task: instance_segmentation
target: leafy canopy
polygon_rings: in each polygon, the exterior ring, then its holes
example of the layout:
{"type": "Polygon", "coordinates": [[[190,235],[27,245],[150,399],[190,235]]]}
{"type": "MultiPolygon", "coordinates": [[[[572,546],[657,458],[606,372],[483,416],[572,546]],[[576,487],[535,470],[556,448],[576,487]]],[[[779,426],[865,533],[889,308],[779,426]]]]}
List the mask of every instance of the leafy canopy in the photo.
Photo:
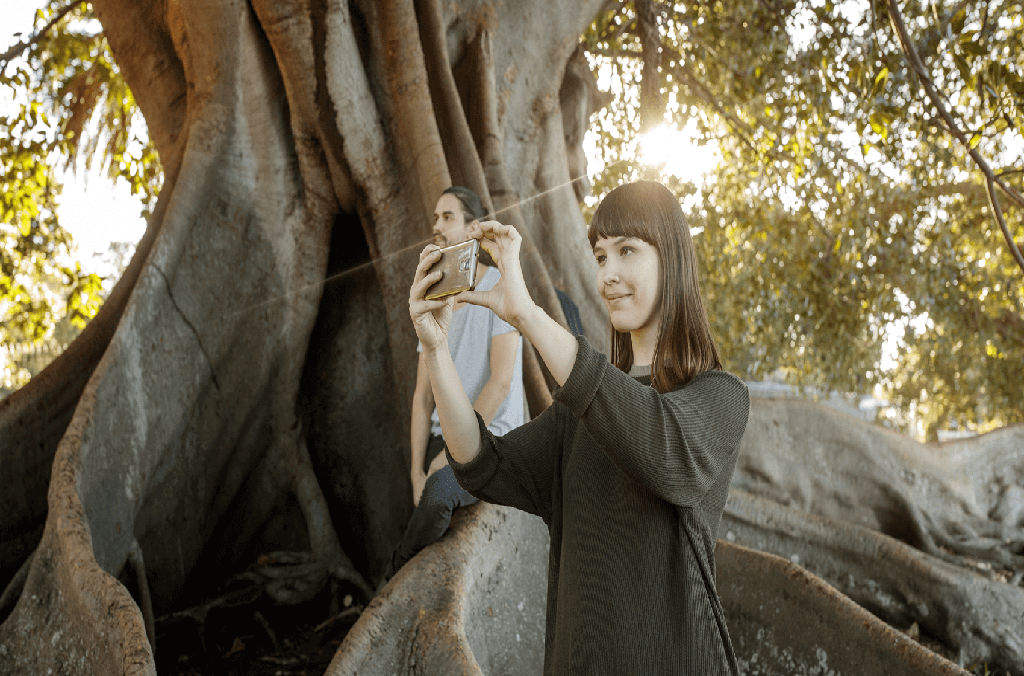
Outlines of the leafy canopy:
{"type": "MultiPolygon", "coordinates": [[[[891,423],[906,430],[913,415],[930,438],[948,426],[983,430],[1024,419],[1020,401],[1024,355],[1021,278],[989,206],[983,178],[943,125],[910,69],[891,26],[884,1],[740,0],[660,5],[659,90],[667,125],[696,129],[696,143],[715,146],[722,160],[700,187],[660,174],[692,208],[691,223],[705,228],[695,240],[704,266],[705,293],[728,367],[755,380],[780,371],[794,384],[880,395],[895,405],[888,413],[891,423]]],[[[1020,189],[1024,172],[1024,62],[1021,2],[910,2],[898,5],[936,85],[970,140],[1003,178],[1020,189]]],[[[594,181],[597,195],[623,181],[659,171],[633,162],[616,162],[637,153],[642,54],[635,2],[623,2],[600,14],[583,39],[593,68],[608,82],[615,99],[599,115],[594,129],[598,155],[607,167],[594,181]]],[[[1015,240],[1024,241],[1020,209],[1002,201],[1015,240]]]]}
{"type": "MultiPolygon", "coordinates": [[[[0,343],[20,351],[58,335],[64,343],[96,313],[102,301],[102,279],[73,260],[71,235],[61,226],[57,215],[63,168],[90,167],[97,158],[112,180],[127,180],[133,194],[141,195],[148,211],[154,201],[162,178],[160,165],[132,96],[119,73],[106,41],[88,3],[51,2],[37,12],[32,36],[22,37],[20,54],[16,45],[0,63],[0,88],[13,95],[0,120],[0,343]],[[62,322],[72,330],[59,331],[62,322]]],[[[37,368],[24,369],[8,362],[0,375],[0,386],[8,390],[23,384],[37,368]]]]}
{"type": "MultiPolygon", "coordinates": [[[[1021,278],[996,228],[979,173],[943,127],[911,71],[889,24],[885,1],[749,0],[653,4],[660,41],[655,102],[663,107],[665,122],[696,130],[697,142],[714,146],[722,160],[700,187],[634,162],[642,114],[637,105],[644,63],[636,1],[611,3],[583,38],[592,66],[605,75],[615,98],[599,115],[594,132],[604,169],[594,182],[597,195],[642,173],[668,183],[691,208],[690,219],[704,230],[695,240],[704,263],[705,292],[728,367],[754,379],[781,371],[796,384],[858,392],[878,391],[896,405],[893,424],[907,426],[910,414],[925,424],[929,436],[952,424],[983,429],[1024,419],[1019,401],[1024,347],[1021,278]]],[[[55,217],[60,188],[55,166],[100,158],[112,178],[125,179],[151,206],[162,179],[158,159],[87,2],[78,2],[16,61],[1,64],[0,82],[18,93],[19,111],[0,123],[0,240],[0,337],[4,342],[40,339],[50,334],[62,313],[80,325],[99,308],[99,279],[64,261],[71,241],[55,217]]],[[[1021,2],[901,2],[900,10],[936,84],[971,141],[1017,187],[1024,176],[1021,136],[1024,102],[1021,2]]],[[[1019,209],[1011,205],[1005,210],[1016,240],[1024,240],[1019,209]]],[[[37,28],[69,6],[51,1],[38,13],[37,28]]]]}

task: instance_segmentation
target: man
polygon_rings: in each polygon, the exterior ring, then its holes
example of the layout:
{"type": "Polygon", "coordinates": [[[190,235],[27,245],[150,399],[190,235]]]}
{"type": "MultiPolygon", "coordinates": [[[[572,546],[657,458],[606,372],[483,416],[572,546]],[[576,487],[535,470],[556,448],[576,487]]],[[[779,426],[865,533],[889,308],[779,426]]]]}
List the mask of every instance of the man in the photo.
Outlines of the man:
{"type": "MultiPolygon", "coordinates": [[[[449,332],[449,348],[461,381],[476,410],[495,435],[503,434],[524,423],[524,395],[522,379],[522,340],[519,332],[487,309],[455,301],[449,332]]],[[[477,499],[460,487],[448,465],[433,393],[422,354],[419,354],[410,426],[411,454],[411,479],[415,509],[402,539],[385,570],[381,586],[420,550],[438,540],[447,531],[454,509],[476,503],[477,499]]],[[[455,185],[443,192],[435,209],[433,230],[436,244],[442,248],[469,240],[468,227],[486,214],[478,195],[468,189],[455,185]]],[[[476,274],[478,290],[489,290],[501,277],[497,269],[478,260],[476,274]]]]}

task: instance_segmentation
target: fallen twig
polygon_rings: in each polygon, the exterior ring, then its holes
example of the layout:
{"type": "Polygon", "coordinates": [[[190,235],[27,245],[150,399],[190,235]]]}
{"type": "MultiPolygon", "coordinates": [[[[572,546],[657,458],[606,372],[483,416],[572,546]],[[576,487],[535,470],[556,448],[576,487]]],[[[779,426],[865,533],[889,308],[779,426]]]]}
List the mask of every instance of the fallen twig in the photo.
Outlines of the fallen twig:
{"type": "Polygon", "coordinates": [[[364,607],[360,605],[349,608],[334,615],[315,627],[313,632],[319,632],[330,625],[337,621],[347,617],[360,615],[363,611],[364,607]]]}

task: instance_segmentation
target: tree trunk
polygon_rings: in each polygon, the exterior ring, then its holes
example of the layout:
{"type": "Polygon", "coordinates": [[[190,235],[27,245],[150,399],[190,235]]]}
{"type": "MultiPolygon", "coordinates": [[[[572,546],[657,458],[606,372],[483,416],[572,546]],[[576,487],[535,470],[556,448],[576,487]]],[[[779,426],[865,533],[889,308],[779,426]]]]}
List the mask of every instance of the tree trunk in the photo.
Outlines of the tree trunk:
{"type": "MultiPolygon", "coordinates": [[[[290,545],[307,547],[336,580],[352,585],[366,595],[409,518],[408,443],[404,430],[415,373],[415,344],[406,302],[413,264],[430,231],[429,214],[451,174],[482,177],[481,138],[466,139],[478,122],[464,113],[457,92],[479,90],[478,80],[457,82],[451,64],[474,56],[469,46],[492,31],[491,67],[505,80],[495,127],[516,169],[501,167],[513,194],[528,196],[553,187],[539,167],[564,160],[565,149],[534,144],[554,111],[564,65],[598,5],[523,3],[503,8],[471,2],[448,6],[407,1],[373,2],[134,3],[110,0],[94,4],[116,57],[145,115],[168,173],[158,208],[131,267],[96,320],[49,370],[3,403],[0,423],[5,476],[18,476],[4,490],[4,559],[0,560],[7,617],[0,630],[2,653],[16,674],[71,664],[76,673],[145,673],[155,668],[140,606],[160,615],[186,607],[210,592],[212,570],[241,571],[259,551],[282,543],[269,539],[267,523],[284,513],[290,545]],[[117,578],[126,567],[144,575],[149,599],[134,600],[117,578]],[[463,141],[441,144],[438,118],[463,141]],[[534,41],[528,50],[520,34],[530,26],[534,41]],[[370,395],[357,403],[350,397],[362,387],[370,395]]],[[[587,288],[589,272],[576,262],[558,273],[571,291],[587,288]]],[[[589,318],[601,316],[594,293],[574,297],[589,318]]],[[[549,280],[536,287],[552,314],[560,313],[549,280]]],[[[567,184],[538,199],[534,209],[573,192],[567,184]]],[[[558,224],[536,220],[524,229],[527,236],[558,224]]]]}
{"type": "MultiPolygon", "coordinates": [[[[368,598],[411,513],[407,425],[415,373],[415,337],[408,316],[408,288],[438,194],[453,178],[479,190],[500,219],[521,226],[531,293],[555,318],[564,319],[555,288],[578,304],[586,336],[606,352],[609,337],[578,202],[582,132],[599,98],[576,53],[578,39],[603,2],[366,1],[316,0],[228,2],[95,0],[93,6],[156,142],[167,174],[157,209],[130,267],[100,313],[64,355],[22,390],[0,403],[0,459],[3,463],[0,656],[8,673],[154,674],[153,619],[198,605],[265,551],[300,550],[308,557],[278,557],[309,572],[307,579],[368,598]]],[[[336,655],[328,673],[538,671],[542,643],[547,532],[535,518],[482,504],[459,515],[443,542],[424,551],[375,598],[336,655]]],[[[806,423],[817,414],[789,404],[775,413],[753,416],[742,460],[736,485],[824,516],[897,537],[953,564],[964,564],[989,544],[993,562],[1018,565],[1014,548],[991,543],[986,487],[1021,476],[1004,470],[1020,437],[953,446],[955,468],[903,441],[851,443],[806,423]],[[807,459],[827,450],[835,457],[821,467],[860,484],[818,483],[807,459]],[[965,539],[943,520],[972,524],[979,536],[965,539]],[[922,482],[894,481],[903,469],[922,482]],[[965,467],[973,468],[970,486],[958,478],[965,467]]],[[[527,394],[534,414],[551,400],[539,366],[527,353],[527,394]]],[[[756,614],[740,592],[729,607],[748,632],[776,621],[756,614]]],[[[766,524],[748,518],[742,538],[787,553],[766,524]]],[[[1014,655],[1005,645],[985,650],[936,628],[935,635],[1003,663],[1014,655]]],[[[723,578],[741,575],[746,559],[727,547],[719,563],[723,578]]],[[[885,664],[908,673],[931,657],[900,661],[888,651],[885,664]]],[[[758,564],[780,576],[794,572],[783,560],[765,558],[758,564]]],[[[890,640],[877,626],[857,636],[866,646],[890,640]]],[[[1004,518],[999,533],[1012,540],[1019,526],[1004,518]]],[[[821,574],[858,600],[855,587],[821,574]]],[[[861,621],[850,606],[828,612],[861,621]]],[[[825,540],[820,552],[838,551],[839,539],[825,540]]]]}

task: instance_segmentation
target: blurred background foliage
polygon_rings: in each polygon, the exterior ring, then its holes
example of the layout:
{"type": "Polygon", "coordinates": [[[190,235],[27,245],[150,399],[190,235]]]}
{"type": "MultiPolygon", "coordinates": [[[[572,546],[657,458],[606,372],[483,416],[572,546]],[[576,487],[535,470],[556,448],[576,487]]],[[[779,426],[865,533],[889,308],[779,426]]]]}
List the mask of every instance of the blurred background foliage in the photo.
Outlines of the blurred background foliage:
{"type": "MultiPolygon", "coordinates": [[[[88,170],[96,161],[112,180],[126,180],[133,194],[141,195],[147,212],[153,205],[162,180],[160,164],[132,95],[122,79],[88,2],[48,2],[36,14],[32,35],[25,35],[0,58],[0,84],[10,103],[0,116],[0,346],[0,396],[18,388],[49,363],[98,311],[103,299],[105,280],[75,259],[72,239],[57,217],[64,171],[88,170]]],[[[126,263],[122,257],[113,263],[120,272],[126,263]]]]}
{"type": "MultiPolygon", "coordinates": [[[[727,367],[749,380],[780,379],[800,387],[875,395],[892,404],[882,409],[883,423],[933,440],[942,428],[981,431],[1024,420],[1022,278],[994,221],[980,174],[940,121],[910,70],[891,27],[885,0],[746,0],[673,3],[609,2],[583,37],[584,52],[612,102],[595,115],[589,138],[598,167],[592,169],[593,195],[583,207],[588,216],[598,197],[625,180],[643,177],[664,181],[687,207],[704,270],[705,293],[727,367]],[[641,137],[656,123],[687,132],[696,148],[672,147],[662,163],[637,163],[641,137]],[[717,160],[700,181],[668,172],[673,155],[709,151],[717,160]],[[644,111],[639,104],[644,76],[648,84],[644,111]]],[[[57,221],[61,168],[101,163],[112,178],[126,181],[151,209],[163,178],[158,158],[88,3],[53,1],[38,12],[33,40],[14,58],[0,58],[0,84],[15,91],[18,111],[0,121],[0,320],[0,342],[20,346],[0,387],[18,387],[47,360],[31,356],[31,350],[59,349],[100,306],[102,280],[69,261],[70,238],[57,221]]],[[[996,0],[910,1],[898,5],[934,81],[974,145],[1009,183],[1019,188],[1024,178],[1024,65],[1022,3],[996,0]]],[[[1024,241],[1020,210],[1004,199],[1005,214],[1017,242],[1024,241]]]]}
{"type": "MultiPolygon", "coordinates": [[[[704,228],[694,239],[703,263],[706,298],[728,368],[751,380],[775,377],[801,387],[876,395],[892,404],[881,411],[887,425],[933,440],[944,429],[981,431],[1024,420],[1024,334],[1022,276],[991,212],[982,175],[944,127],[909,67],[890,22],[885,1],[732,0],[658,5],[660,94],[666,126],[691,130],[696,147],[715,148],[721,160],[702,181],[692,182],[665,175],[665,167],[616,160],[636,157],[642,121],[638,107],[643,57],[637,2],[611,3],[583,37],[592,69],[615,97],[595,118],[593,142],[604,168],[594,181],[596,196],[625,180],[647,176],[667,181],[689,208],[690,225],[704,228]]],[[[1005,180],[1019,190],[1024,174],[1024,60],[1021,2],[913,0],[898,5],[935,83],[973,145],[1005,180]]],[[[1013,238],[1024,244],[1020,210],[1001,199],[1013,238]]]]}

